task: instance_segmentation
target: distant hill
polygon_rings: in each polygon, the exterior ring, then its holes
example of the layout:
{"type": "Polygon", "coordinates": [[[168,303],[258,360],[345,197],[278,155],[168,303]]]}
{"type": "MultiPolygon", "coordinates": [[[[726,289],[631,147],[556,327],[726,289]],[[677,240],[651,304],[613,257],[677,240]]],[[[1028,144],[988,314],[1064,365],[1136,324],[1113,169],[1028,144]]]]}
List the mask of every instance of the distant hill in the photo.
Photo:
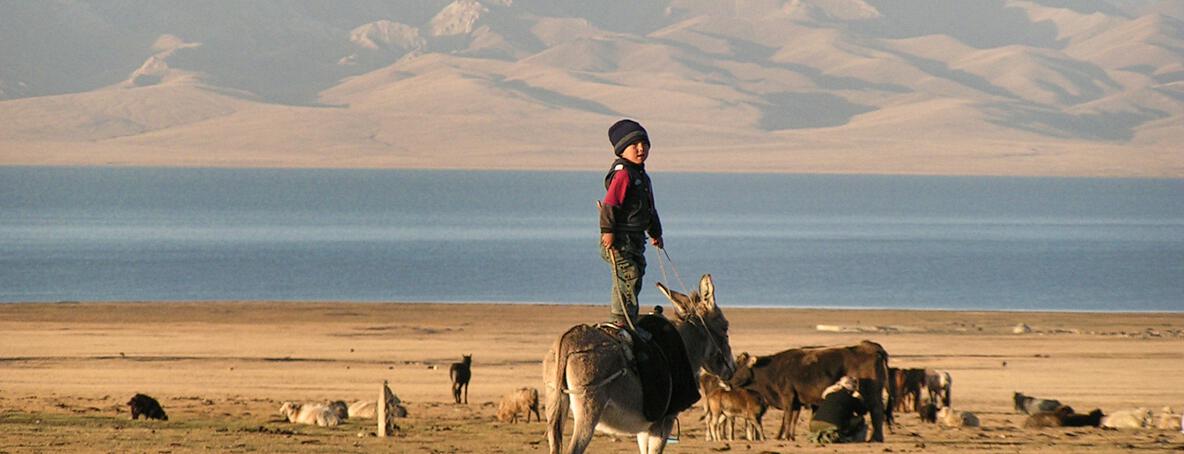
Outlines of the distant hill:
{"type": "Polygon", "coordinates": [[[663,171],[716,171],[1184,177],[1184,2],[1147,0],[770,0],[743,2],[708,0],[455,0],[360,0],[342,3],[301,0],[258,0],[231,4],[167,0],[129,2],[48,0],[0,3],[0,165],[110,165],[559,169],[602,169],[612,158],[605,131],[618,117],[636,118],[650,129],[655,153],[650,165],[663,171]]]}

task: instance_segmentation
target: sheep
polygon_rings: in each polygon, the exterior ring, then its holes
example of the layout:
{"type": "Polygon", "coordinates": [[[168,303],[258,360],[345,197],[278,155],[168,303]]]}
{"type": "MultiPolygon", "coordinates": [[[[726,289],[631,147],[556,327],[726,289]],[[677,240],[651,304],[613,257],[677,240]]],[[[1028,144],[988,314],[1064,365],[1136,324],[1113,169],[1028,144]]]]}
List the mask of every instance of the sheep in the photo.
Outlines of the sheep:
{"type": "Polygon", "coordinates": [[[142,416],[146,419],[155,419],[167,421],[168,417],[167,415],[156,399],[146,395],[137,393],[127,402],[131,415],[131,419],[135,420],[142,416]]]}
{"type": "Polygon", "coordinates": [[[1181,415],[1175,414],[1170,406],[1166,406],[1161,409],[1159,417],[1155,425],[1156,429],[1171,429],[1169,430],[1181,429],[1182,419],[1181,415]]]}
{"type": "Polygon", "coordinates": [[[950,407],[945,407],[938,411],[938,421],[940,425],[951,428],[972,427],[980,427],[979,417],[968,411],[955,411],[950,407]]]}
{"type": "MultiPolygon", "coordinates": [[[[377,416],[377,400],[358,400],[349,405],[347,410],[349,419],[360,418],[371,419],[377,416]]],[[[403,418],[407,417],[408,413],[405,407],[401,404],[401,400],[397,396],[392,393],[388,402],[388,412],[396,418],[403,418]]]]}
{"type": "Polygon", "coordinates": [[[341,421],[330,407],[324,404],[317,403],[303,404],[289,401],[283,403],[279,410],[280,414],[286,417],[288,422],[321,426],[335,426],[340,425],[341,421]]]}
{"type": "Polygon", "coordinates": [[[340,400],[326,402],[325,405],[336,415],[339,420],[345,420],[349,418],[348,406],[345,402],[340,400]]]}
{"type": "Polygon", "coordinates": [[[525,413],[525,422],[529,424],[532,411],[534,413],[536,422],[542,421],[539,411],[539,394],[536,388],[523,387],[505,395],[498,405],[497,414],[497,419],[503,422],[515,423],[519,418],[519,414],[525,413]]]}
{"type": "Polygon", "coordinates": [[[375,418],[377,413],[377,402],[374,400],[361,400],[350,404],[347,410],[348,416],[350,419],[363,418],[375,418]]]}
{"type": "Polygon", "coordinates": [[[456,404],[462,403],[462,390],[463,392],[463,403],[467,404],[467,398],[469,383],[471,376],[472,355],[462,355],[462,362],[452,363],[449,371],[452,384],[452,393],[456,404]]]}
{"type": "Polygon", "coordinates": [[[1151,427],[1152,415],[1151,410],[1141,407],[1135,409],[1131,410],[1118,411],[1104,417],[1101,423],[1102,427],[1117,429],[1138,429],[1151,427]]]}

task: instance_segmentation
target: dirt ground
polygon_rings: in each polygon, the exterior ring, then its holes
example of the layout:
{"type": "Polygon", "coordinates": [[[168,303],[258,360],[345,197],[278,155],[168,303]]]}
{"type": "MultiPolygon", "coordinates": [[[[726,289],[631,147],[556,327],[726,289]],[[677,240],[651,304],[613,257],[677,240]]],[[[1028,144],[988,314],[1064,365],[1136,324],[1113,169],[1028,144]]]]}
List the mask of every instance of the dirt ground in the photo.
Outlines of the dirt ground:
{"type": "MultiPolygon", "coordinates": [[[[52,452],[179,453],[210,452],[332,452],[497,453],[546,452],[543,423],[509,424],[495,421],[496,402],[506,393],[523,385],[542,389],[541,360],[553,339],[573,324],[603,320],[608,308],[564,305],[483,304],[197,302],[136,302],[118,303],[0,304],[0,453],[52,452]],[[375,399],[385,379],[410,411],[394,438],[376,438],[374,420],[353,420],[331,429],[289,424],[276,412],[283,401],[375,399]],[[447,367],[464,354],[473,354],[473,377],[468,405],[452,404],[447,367]],[[157,398],[171,417],[169,421],[131,421],[125,403],[137,391],[157,398]]],[[[679,439],[666,452],[859,452],[1184,452],[1184,435],[1177,430],[1023,429],[1024,416],[1013,412],[1013,391],[1059,400],[1084,413],[1096,407],[1107,413],[1136,407],[1184,409],[1184,314],[1114,314],[728,308],[725,293],[718,298],[730,321],[732,351],[765,354],[804,345],[849,345],[866,338],[880,343],[890,352],[892,366],[946,368],[953,376],[953,407],[978,414],[982,428],[949,430],[922,423],[915,414],[901,415],[883,444],[814,445],[803,440],[706,442],[698,409],[681,414],[679,439]],[[1012,333],[1020,322],[1032,328],[1028,334],[1012,333]]],[[[590,452],[636,453],[634,440],[597,435],[590,452]]],[[[765,431],[774,434],[782,412],[771,410],[764,420],[765,431]]]]}

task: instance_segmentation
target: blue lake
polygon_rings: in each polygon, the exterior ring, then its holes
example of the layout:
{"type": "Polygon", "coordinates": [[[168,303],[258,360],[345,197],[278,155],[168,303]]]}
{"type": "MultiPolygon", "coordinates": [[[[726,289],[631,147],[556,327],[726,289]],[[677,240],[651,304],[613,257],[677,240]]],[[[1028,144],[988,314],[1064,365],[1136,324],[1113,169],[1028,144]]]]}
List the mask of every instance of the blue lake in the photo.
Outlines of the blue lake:
{"type": "MultiPolygon", "coordinates": [[[[526,172],[0,167],[0,301],[193,300],[474,301],[607,304],[611,286],[608,266],[598,257],[595,201],[603,195],[602,172],[526,172]]],[[[720,174],[674,174],[652,169],[668,251],[683,282],[693,286],[704,272],[715,276],[720,304],[733,306],[922,308],[991,310],[1184,311],[1184,180],[720,174]]],[[[682,288],[673,272],[664,280],[652,247],[642,305],[665,303],[651,283],[665,280],[674,289],[682,288]]]]}

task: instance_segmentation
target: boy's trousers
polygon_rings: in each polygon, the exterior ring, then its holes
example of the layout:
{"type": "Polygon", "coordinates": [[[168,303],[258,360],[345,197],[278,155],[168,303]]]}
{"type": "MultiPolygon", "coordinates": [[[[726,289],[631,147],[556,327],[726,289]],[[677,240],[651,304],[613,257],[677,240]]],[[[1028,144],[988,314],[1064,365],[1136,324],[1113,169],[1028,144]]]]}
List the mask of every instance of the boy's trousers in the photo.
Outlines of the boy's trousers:
{"type": "Polygon", "coordinates": [[[646,237],[644,233],[617,232],[614,236],[613,255],[610,255],[609,250],[601,246],[601,256],[606,262],[615,267],[610,311],[614,321],[624,322],[627,315],[630,321],[636,321],[639,313],[638,296],[640,292],[646,267],[646,263],[644,254],[646,237]]]}

